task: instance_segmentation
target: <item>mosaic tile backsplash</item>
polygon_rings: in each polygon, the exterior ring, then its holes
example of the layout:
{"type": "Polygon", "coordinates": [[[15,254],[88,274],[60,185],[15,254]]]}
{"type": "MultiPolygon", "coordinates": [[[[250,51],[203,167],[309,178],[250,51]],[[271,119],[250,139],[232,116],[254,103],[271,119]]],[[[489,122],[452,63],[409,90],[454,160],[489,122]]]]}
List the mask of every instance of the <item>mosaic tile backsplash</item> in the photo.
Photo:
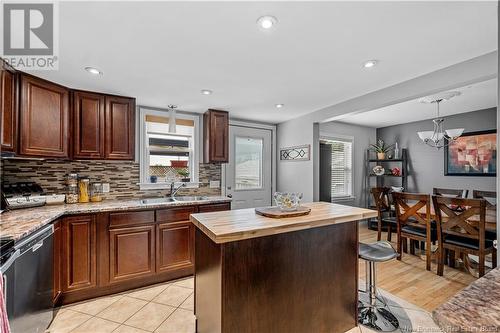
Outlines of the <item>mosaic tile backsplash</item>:
{"type": "MultiPolygon", "coordinates": [[[[90,182],[97,182],[110,183],[110,192],[103,195],[108,199],[126,199],[147,197],[164,196],[170,190],[153,190],[141,191],[138,186],[140,170],[139,164],[129,161],[82,161],[44,160],[0,159],[1,180],[8,182],[33,181],[38,183],[48,194],[57,193],[64,193],[65,189],[64,183],[66,174],[73,173],[90,177],[90,182]]],[[[217,164],[199,164],[199,175],[200,187],[196,189],[181,189],[177,195],[220,195],[220,189],[209,189],[209,181],[221,181],[221,166],[217,164]]]]}

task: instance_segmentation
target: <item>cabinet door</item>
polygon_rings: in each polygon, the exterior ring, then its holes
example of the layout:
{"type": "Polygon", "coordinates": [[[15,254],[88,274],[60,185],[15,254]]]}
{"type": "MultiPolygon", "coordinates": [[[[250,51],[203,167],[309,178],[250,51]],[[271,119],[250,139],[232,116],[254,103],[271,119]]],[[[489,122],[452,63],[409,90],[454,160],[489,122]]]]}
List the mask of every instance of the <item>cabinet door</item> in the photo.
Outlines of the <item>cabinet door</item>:
{"type": "Polygon", "coordinates": [[[0,110],[1,114],[0,121],[0,140],[1,150],[3,151],[16,152],[17,134],[17,108],[16,97],[17,77],[14,71],[11,71],[6,68],[0,63],[0,98],[0,110]]]}
{"type": "Polygon", "coordinates": [[[188,221],[182,221],[184,222],[165,223],[157,225],[157,272],[173,270],[187,267],[191,267],[194,263],[194,226],[188,221]]]}
{"type": "Polygon", "coordinates": [[[117,97],[113,96],[106,96],[105,125],[105,157],[111,159],[134,160],[135,136],[135,100],[130,98],[117,97]]]}
{"type": "Polygon", "coordinates": [[[204,113],[204,155],[205,163],[227,163],[229,160],[229,143],[228,139],[229,135],[229,120],[228,111],[210,110],[204,113]]]}
{"type": "Polygon", "coordinates": [[[50,82],[22,74],[21,81],[20,129],[20,154],[24,155],[48,157],[68,157],[69,137],[69,93],[68,89],[50,82]]]}
{"type": "Polygon", "coordinates": [[[61,262],[62,252],[61,254],[62,246],[62,233],[61,222],[62,221],[58,220],[54,222],[53,260],[53,300],[55,305],[62,291],[61,276],[61,262]]]}
{"type": "Polygon", "coordinates": [[[105,100],[104,95],[94,93],[75,91],[73,95],[74,122],[73,153],[74,158],[104,158],[104,114],[105,100]]]}
{"type": "Polygon", "coordinates": [[[154,224],[146,226],[134,227],[115,229],[110,229],[109,234],[110,248],[109,250],[110,282],[117,282],[151,275],[155,273],[155,253],[154,224]]]}
{"type": "Polygon", "coordinates": [[[231,206],[230,202],[226,202],[228,203],[211,204],[207,205],[203,205],[199,206],[199,211],[200,213],[211,212],[222,211],[231,210],[231,206]]]}
{"type": "Polygon", "coordinates": [[[63,269],[62,284],[62,288],[64,292],[84,289],[96,287],[96,229],[95,216],[90,215],[79,216],[64,218],[62,231],[63,233],[63,261],[62,265],[63,269]]]}

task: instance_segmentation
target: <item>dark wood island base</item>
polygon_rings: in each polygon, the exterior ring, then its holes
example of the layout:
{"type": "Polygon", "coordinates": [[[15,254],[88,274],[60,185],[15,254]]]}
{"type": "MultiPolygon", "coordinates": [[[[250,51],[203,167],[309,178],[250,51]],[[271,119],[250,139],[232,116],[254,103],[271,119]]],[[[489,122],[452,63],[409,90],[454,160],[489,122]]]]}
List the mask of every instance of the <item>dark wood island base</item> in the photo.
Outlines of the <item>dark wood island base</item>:
{"type": "Polygon", "coordinates": [[[206,234],[207,230],[196,229],[195,240],[195,300],[196,332],[203,333],[246,333],[273,333],[277,332],[298,333],[345,332],[357,325],[358,233],[358,223],[352,222],[325,224],[305,229],[239,240],[217,243],[206,234]]]}

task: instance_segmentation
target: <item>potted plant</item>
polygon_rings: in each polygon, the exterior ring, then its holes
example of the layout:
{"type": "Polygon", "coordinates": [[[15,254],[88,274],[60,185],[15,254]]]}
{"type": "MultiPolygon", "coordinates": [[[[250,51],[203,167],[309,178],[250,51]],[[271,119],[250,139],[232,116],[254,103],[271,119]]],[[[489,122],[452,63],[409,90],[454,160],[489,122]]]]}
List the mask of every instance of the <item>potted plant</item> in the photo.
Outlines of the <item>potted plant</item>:
{"type": "Polygon", "coordinates": [[[178,175],[182,177],[181,180],[183,182],[190,182],[189,173],[188,169],[178,169],[177,171],[178,175]]]}
{"type": "Polygon", "coordinates": [[[378,139],[377,143],[375,144],[371,144],[371,150],[375,151],[377,154],[377,159],[381,159],[381,160],[385,159],[386,155],[386,153],[395,145],[386,145],[384,141],[382,139],[378,139]]]}

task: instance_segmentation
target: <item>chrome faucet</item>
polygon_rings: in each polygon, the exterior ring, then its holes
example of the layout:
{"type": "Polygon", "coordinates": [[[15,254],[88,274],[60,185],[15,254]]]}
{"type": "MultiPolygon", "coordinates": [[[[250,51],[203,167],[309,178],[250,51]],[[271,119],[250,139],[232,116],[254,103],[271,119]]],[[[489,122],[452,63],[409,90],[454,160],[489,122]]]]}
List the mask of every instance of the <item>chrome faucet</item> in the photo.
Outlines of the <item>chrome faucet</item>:
{"type": "Polygon", "coordinates": [[[174,199],[177,193],[182,187],[186,187],[186,183],[182,183],[179,187],[175,188],[175,182],[172,182],[170,185],[170,198],[174,199]]]}

